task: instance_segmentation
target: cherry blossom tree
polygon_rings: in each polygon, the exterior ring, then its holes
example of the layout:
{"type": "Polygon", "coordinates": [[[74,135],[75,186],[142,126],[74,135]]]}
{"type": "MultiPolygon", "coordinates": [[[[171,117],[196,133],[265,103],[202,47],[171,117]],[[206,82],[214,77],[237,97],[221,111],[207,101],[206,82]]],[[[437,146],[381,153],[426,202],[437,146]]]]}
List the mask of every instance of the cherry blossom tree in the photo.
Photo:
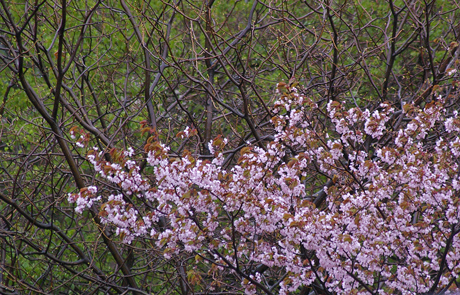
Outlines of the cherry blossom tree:
{"type": "MultiPolygon", "coordinates": [[[[69,201],[77,204],[75,210],[80,213],[88,207],[97,206],[104,224],[110,225],[125,243],[135,243],[136,239],[152,239],[152,250],[160,251],[167,260],[178,255],[190,255],[193,266],[187,270],[189,289],[197,291],[217,291],[230,275],[236,283],[232,287],[234,292],[243,287],[246,294],[286,294],[299,290],[304,294],[439,294],[456,287],[460,269],[460,224],[459,191],[460,119],[457,112],[448,109],[449,101],[440,93],[422,107],[407,102],[399,112],[389,103],[380,103],[372,112],[331,100],[324,109],[292,85],[280,83],[276,86],[280,98],[276,101],[272,123],[274,127],[273,139],[265,146],[248,145],[239,151],[240,156],[235,166],[227,167],[226,138],[218,137],[208,144],[213,157],[204,159],[188,151],[175,155],[153,135],[145,146],[145,159],[130,148],[126,151],[110,150],[110,162],[103,157],[105,151],[93,150],[87,155],[99,177],[114,186],[94,185],[69,195],[69,201]],[[309,195],[308,180],[312,176],[324,184],[316,193],[309,195]],[[215,280],[207,286],[208,278],[215,280]]],[[[196,130],[188,128],[177,135],[183,138],[196,136],[196,130]]]]}
{"type": "Polygon", "coordinates": [[[84,0],[0,1],[0,272],[0,294],[238,294],[255,292],[261,294],[407,293],[439,293],[456,289],[456,215],[457,111],[460,107],[459,70],[460,42],[460,12],[457,0],[352,1],[256,0],[246,1],[134,0],[84,0]]]}

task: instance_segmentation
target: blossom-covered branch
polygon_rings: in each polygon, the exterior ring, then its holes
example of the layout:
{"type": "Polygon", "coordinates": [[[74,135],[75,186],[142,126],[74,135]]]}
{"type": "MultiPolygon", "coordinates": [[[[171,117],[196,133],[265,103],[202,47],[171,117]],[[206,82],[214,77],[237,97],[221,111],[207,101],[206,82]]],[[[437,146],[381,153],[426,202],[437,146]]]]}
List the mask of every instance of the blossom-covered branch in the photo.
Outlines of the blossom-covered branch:
{"type": "MultiPolygon", "coordinates": [[[[227,141],[219,136],[208,145],[214,156],[211,160],[203,160],[186,151],[179,157],[170,156],[168,147],[152,138],[145,147],[146,160],[152,171],[142,175],[132,150],[125,152],[111,150],[112,164],[103,159],[101,152],[94,150],[87,156],[99,176],[116,185],[118,189],[108,194],[99,194],[102,189],[92,186],[68,197],[69,201],[77,203],[76,212],[100,202],[100,215],[104,222],[113,226],[126,243],[132,243],[136,237],[152,239],[167,259],[183,253],[195,254],[195,267],[189,271],[198,286],[203,275],[219,278],[226,270],[237,278],[248,295],[259,291],[284,294],[303,288],[314,288],[339,294],[407,294],[445,291],[456,282],[460,270],[459,209],[458,195],[460,191],[458,159],[460,152],[460,121],[456,112],[449,114],[442,96],[422,107],[406,104],[401,113],[408,120],[397,129],[394,107],[383,102],[373,111],[350,108],[338,101],[330,101],[325,109],[286,83],[278,83],[277,90],[279,97],[274,109],[274,139],[265,149],[249,144],[241,150],[239,160],[229,170],[222,167],[227,141]],[[315,177],[324,184],[316,195],[322,194],[325,202],[317,202],[307,194],[309,177],[315,177]],[[199,274],[198,269],[206,265],[207,274],[199,274]],[[264,271],[254,271],[257,265],[265,265],[264,271]],[[165,226],[158,226],[160,219],[167,221],[165,226]]],[[[189,128],[179,135],[183,137],[195,136],[196,132],[189,128]]]]}

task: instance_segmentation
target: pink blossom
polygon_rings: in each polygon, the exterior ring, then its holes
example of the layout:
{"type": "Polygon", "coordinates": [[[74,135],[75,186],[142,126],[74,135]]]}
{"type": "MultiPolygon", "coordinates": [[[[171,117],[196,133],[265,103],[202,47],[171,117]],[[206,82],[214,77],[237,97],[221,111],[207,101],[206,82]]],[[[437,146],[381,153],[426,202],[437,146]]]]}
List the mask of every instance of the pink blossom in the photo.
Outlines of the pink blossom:
{"type": "MultiPolygon", "coordinates": [[[[316,103],[280,83],[280,97],[275,104],[273,121],[274,139],[263,148],[247,143],[232,167],[222,168],[227,141],[219,137],[207,144],[214,157],[208,161],[186,152],[180,157],[169,157],[168,147],[158,141],[146,146],[147,162],[153,171],[150,175],[142,175],[137,164],[139,159],[132,149],[122,153],[125,158],[109,163],[102,159],[99,151],[93,151],[87,159],[95,168],[96,173],[112,186],[92,186],[68,197],[69,202],[74,202],[78,213],[101,202],[100,212],[103,222],[115,226],[115,231],[127,244],[140,237],[153,239],[167,260],[180,253],[196,253],[207,259],[215,271],[242,272],[254,265],[265,265],[283,273],[279,294],[295,292],[303,286],[320,283],[331,292],[339,294],[368,294],[368,288],[376,294],[402,294],[425,293],[432,289],[441,290],[460,275],[460,240],[458,236],[460,217],[458,158],[460,154],[460,137],[456,113],[450,116],[443,109],[442,99],[423,108],[410,105],[412,114],[394,130],[389,125],[395,111],[389,104],[382,104],[375,110],[347,109],[341,102],[331,101],[321,111],[316,103]],[[427,137],[438,136],[430,145],[424,144],[427,137]],[[328,122],[311,122],[320,117],[328,122]],[[167,220],[165,225],[158,225],[161,219],[167,220]],[[98,191],[106,195],[95,197],[98,191]]],[[[247,294],[256,294],[261,286],[267,286],[262,273],[248,271],[240,284],[247,294]]],[[[183,133],[186,138],[192,132],[187,128],[183,133]]]]}

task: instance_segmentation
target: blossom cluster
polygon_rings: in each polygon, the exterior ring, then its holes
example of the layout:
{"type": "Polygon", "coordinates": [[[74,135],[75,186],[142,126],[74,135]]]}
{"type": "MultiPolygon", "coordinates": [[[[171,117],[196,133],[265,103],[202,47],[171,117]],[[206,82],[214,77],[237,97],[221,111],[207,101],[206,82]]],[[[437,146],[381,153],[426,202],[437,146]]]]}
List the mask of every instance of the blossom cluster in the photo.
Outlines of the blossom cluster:
{"type": "MultiPolygon", "coordinates": [[[[227,267],[242,278],[241,285],[249,295],[259,288],[270,287],[263,272],[254,272],[250,266],[259,264],[283,270],[284,277],[279,284],[279,294],[286,294],[313,283],[338,294],[413,294],[445,291],[455,283],[460,274],[460,204],[459,199],[460,187],[458,158],[460,154],[460,118],[445,109],[442,96],[421,108],[408,104],[397,114],[390,103],[381,103],[373,111],[347,107],[344,103],[329,101],[325,110],[287,84],[281,83],[276,86],[280,97],[274,106],[274,140],[263,148],[249,145],[241,149],[238,162],[226,170],[222,165],[227,141],[219,136],[208,145],[214,157],[211,161],[203,160],[186,151],[180,158],[169,156],[167,147],[154,139],[145,146],[146,161],[153,171],[150,175],[141,175],[139,166],[133,161],[134,151],[111,151],[113,162],[106,162],[97,150],[87,156],[99,175],[119,188],[107,196],[98,196],[94,186],[69,196],[69,201],[77,203],[77,213],[101,200],[100,214],[105,223],[112,224],[127,243],[139,236],[153,238],[166,259],[183,252],[194,253],[216,266],[215,273],[227,267]],[[311,196],[307,193],[320,184],[319,191],[311,196]],[[319,201],[318,192],[326,195],[324,203],[319,201]],[[159,226],[159,219],[167,220],[167,225],[159,226]]],[[[194,133],[187,129],[179,135],[187,137],[194,133]]]]}

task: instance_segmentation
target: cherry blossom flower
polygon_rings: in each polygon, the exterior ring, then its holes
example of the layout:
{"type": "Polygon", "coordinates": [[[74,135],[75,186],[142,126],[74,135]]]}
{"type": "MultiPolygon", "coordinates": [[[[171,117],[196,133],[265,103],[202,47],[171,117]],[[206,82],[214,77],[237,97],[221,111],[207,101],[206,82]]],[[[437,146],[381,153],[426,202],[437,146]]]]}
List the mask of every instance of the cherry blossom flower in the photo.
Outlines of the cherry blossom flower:
{"type": "MultiPolygon", "coordinates": [[[[182,252],[199,254],[216,267],[214,271],[229,270],[238,274],[246,294],[254,294],[268,286],[263,272],[244,272],[252,265],[264,265],[270,268],[282,269],[284,274],[279,283],[278,294],[287,294],[314,283],[336,294],[410,294],[446,291],[460,276],[460,216],[458,158],[460,154],[460,124],[455,113],[449,116],[443,107],[442,98],[421,108],[405,104],[402,115],[411,119],[393,130],[388,126],[394,115],[394,108],[385,102],[375,110],[347,109],[343,103],[331,101],[323,111],[313,101],[282,82],[277,85],[279,99],[274,106],[274,140],[262,148],[249,144],[241,150],[237,163],[230,168],[223,169],[223,151],[228,142],[220,136],[207,145],[214,158],[209,161],[195,157],[187,150],[180,158],[168,156],[169,148],[156,140],[146,145],[147,162],[153,169],[152,175],[142,175],[136,162],[134,149],[128,149],[112,163],[106,162],[96,149],[87,158],[100,176],[119,189],[103,197],[96,195],[101,188],[92,186],[68,197],[69,202],[76,202],[76,213],[100,203],[100,214],[104,223],[113,225],[126,244],[138,237],[151,237],[167,259],[182,252]],[[311,197],[307,193],[311,188],[305,179],[315,174],[321,188],[311,197]],[[430,145],[425,144],[426,138],[433,135],[439,137],[430,145]],[[321,116],[327,123],[313,124],[321,116]],[[166,225],[158,225],[161,219],[167,220],[166,225]],[[146,207],[144,199],[153,204],[146,207]]],[[[188,128],[180,134],[184,137],[193,136],[193,132],[188,128]]]]}

